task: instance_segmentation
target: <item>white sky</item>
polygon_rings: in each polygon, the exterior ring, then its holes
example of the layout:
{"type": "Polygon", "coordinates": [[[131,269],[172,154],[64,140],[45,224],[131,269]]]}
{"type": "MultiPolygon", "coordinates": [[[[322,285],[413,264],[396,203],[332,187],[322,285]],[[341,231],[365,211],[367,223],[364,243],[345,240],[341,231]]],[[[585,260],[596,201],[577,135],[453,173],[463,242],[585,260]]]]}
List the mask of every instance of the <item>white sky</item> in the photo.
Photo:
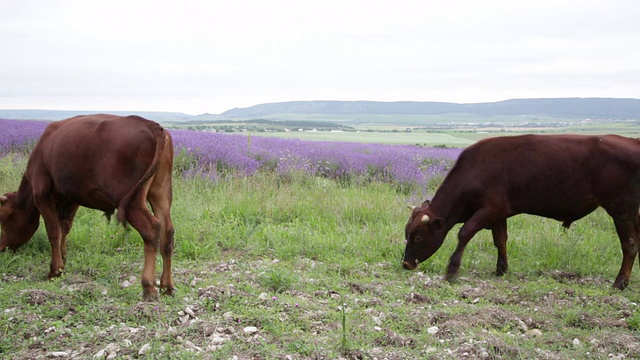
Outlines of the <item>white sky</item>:
{"type": "Polygon", "coordinates": [[[294,0],[76,0],[0,0],[0,109],[36,109],[177,111],[191,114],[212,113],[269,102],[300,100],[342,100],[479,102],[538,97],[640,97],[640,1],[634,0],[414,0],[320,0],[316,1],[294,0]]]}

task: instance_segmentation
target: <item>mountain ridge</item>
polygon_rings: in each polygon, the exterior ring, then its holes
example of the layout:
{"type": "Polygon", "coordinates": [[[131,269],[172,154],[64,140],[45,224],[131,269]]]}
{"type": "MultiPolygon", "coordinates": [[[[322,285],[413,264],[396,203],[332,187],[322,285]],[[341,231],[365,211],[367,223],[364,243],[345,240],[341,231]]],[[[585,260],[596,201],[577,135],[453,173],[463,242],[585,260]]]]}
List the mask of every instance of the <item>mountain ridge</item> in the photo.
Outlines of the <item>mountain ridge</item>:
{"type": "Polygon", "coordinates": [[[223,112],[220,116],[240,117],[265,116],[271,114],[293,113],[306,114],[389,114],[418,115],[432,115],[456,113],[463,113],[488,116],[507,115],[533,115],[610,117],[618,118],[625,117],[640,117],[640,99],[626,98],[536,98],[532,99],[513,99],[495,102],[473,103],[432,102],[400,101],[395,102],[318,100],[314,101],[296,101],[260,104],[245,108],[236,108],[223,112]]]}
{"type": "Polygon", "coordinates": [[[299,114],[304,115],[315,114],[338,115],[427,115],[466,114],[485,117],[500,116],[538,116],[572,118],[629,119],[640,119],[640,99],[630,98],[544,98],[512,99],[495,102],[469,103],[402,101],[387,102],[373,101],[350,101],[328,100],[294,101],[258,104],[250,107],[230,109],[220,114],[209,114],[191,115],[179,112],[143,111],[80,111],[72,110],[0,109],[0,119],[59,120],[79,115],[105,112],[118,115],[135,114],[161,122],[178,122],[191,121],[256,119],[269,117],[274,118],[283,114],[299,114]]]}

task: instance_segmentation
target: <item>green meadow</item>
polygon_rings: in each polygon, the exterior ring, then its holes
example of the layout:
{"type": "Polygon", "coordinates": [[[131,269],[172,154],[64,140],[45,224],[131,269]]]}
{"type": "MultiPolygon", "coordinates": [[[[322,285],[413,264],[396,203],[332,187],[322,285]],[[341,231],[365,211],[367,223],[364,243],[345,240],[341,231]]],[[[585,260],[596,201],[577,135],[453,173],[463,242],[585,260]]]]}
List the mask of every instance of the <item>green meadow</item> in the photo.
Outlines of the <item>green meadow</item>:
{"type": "Polygon", "coordinates": [[[320,131],[316,132],[310,131],[292,131],[290,132],[269,132],[253,133],[252,136],[278,137],[280,138],[318,141],[337,141],[348,142],[371,143],[394,144],[415,144],[425,146],[434,146],[465,147],[472,144],[474,141],[463,137],[458,134],[442,133],[410,132],[367,132],[363,131],[359,132],[334,132],[320,131]]]}
{"type": "MultiPolygon", "coordinates": [[[[259,173],[249,177],[227,177],[214,181],[175,174],[172,216],[177,236],[173,268],[178,293],[173,297],[163,296],[158,303],[141,303],[142,241],[136,231],[108,222],[99,211],[80,208],[69,237],[68,260],[63,277],[50,281],[46,279],[51,255],[43,224],[31,241],[17,251],[0,253],[0,358],[7,359],[411,359],[627,359],[640,358],[640,269],[637,265],[628,288],[621,292],[610,287],[621,263],[620,245],[610,219],[601,209],[565,229],[556,221],[523,215],[509,219],[509,273],[495,278],[496,251],[488,231],[480,232],[467,247],[458,279],[453,285],[442,280],[447,261],[455,246],[458,227],[452,230],[440,251],[414,271],[405,271],[399,266],[404,247],[404,226],[411,206],[433,194],[440,180],[427,189],[406,195],[390,184],[379,182],[349,184],[302,174],[259,173]]],[[[0,159],[0,193],[16,190],[28,157],[13,153],[0,159]]],[[[454,146],[455,137],[447,134],[423,135],[454,146]]]]}

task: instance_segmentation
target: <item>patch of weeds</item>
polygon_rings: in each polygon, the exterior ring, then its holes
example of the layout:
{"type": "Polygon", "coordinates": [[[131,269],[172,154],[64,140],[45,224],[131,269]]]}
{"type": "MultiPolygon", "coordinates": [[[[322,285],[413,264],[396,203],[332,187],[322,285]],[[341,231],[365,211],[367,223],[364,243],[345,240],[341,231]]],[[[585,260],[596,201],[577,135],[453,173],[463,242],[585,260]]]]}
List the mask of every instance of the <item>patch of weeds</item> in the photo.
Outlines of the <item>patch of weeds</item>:
{"type": "Polygon", "coordinates": [[[267,288],[276,293],[281,293],[285,291],[289,290],[295,281],[295,277],[291,274],[285,271],[277,269],[270,269],[262,275],[259,279],[260,284],[264,287],[267,288]]]}
{"type": "Polygon", "coordinates": [[[586,320],[582,312],[574,309],[570,309],[565,312],[563,319],[563,322],[568,326],[576,328],[588,329],[590,326],[586,320]]]}
{"type": "Polygon", "coordinates": [[[296,341],[289,342],[285,348],[288,352],[292,352],[306,357],[309,356],[313,353],[314,349],[309,347],[309,345],[303,341],[299,340],[294,340],[296,341]]]}
{"type": "MultiPolygon", "coordinates": [[[[13,273],[20,266],[19,262],[21,261],[19,257],[20,255],[15,254],[10,251],[6,251],[0,254],[0,273],[13,273]]],[[[3,281],[0,277],[0,283],[3,281]]]]}
{"type": "Polygon", "coordinates": [[[640,329],[640,314],[636,312],[625,320],[630,330],[639,331],[640,329]]]}

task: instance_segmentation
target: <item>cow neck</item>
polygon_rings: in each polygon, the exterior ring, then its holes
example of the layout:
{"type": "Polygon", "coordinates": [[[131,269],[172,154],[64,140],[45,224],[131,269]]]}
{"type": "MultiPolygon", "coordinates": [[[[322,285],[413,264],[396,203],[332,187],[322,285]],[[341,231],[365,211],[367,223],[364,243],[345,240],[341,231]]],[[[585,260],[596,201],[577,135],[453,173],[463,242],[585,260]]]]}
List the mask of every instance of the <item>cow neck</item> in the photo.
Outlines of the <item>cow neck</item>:
{"type": "Polygon", "coordinates": [[[30,183],[24,175],[23,177],[18,190],[16,193],[16,206],[23,210],[30,212],[37,211],[37,210],[33,196],[33,191],[32,187],[30,183]]]}
{"type": "Polygon", "coordinates": [[[460,206],[463,203],[458,199],[456,195],[459,194],[459,190],[452,187],[446,180],[437,191],[428,207],[431,213],[436,216],[445,220],[446,230],[448,231],[456,224],[466,221],[466,220],[462,211],[464,207],[460,206]]]}

